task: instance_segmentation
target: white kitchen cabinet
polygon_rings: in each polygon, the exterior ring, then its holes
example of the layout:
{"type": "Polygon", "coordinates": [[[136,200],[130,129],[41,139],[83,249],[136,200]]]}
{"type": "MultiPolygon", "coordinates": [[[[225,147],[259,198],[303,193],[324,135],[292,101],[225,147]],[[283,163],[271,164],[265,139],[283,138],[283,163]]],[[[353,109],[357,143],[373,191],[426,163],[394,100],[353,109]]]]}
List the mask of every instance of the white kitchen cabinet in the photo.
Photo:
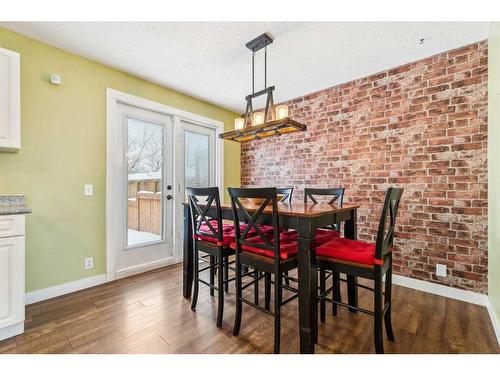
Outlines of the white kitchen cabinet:
{"type": "Polygon", "coordinates": [[[24,298],[25,288],[25,238],[24,234],[25,220],[25,215],[0,215],[0,340],[19,334],[24,332],[25,308],[24,298]]]}
{"type": "Polygon", "coordinates": [[[21,145],[20,122],[20,55],[16,52],[11,51],[0,47],[0,151],[18,151],[21,145]]]}

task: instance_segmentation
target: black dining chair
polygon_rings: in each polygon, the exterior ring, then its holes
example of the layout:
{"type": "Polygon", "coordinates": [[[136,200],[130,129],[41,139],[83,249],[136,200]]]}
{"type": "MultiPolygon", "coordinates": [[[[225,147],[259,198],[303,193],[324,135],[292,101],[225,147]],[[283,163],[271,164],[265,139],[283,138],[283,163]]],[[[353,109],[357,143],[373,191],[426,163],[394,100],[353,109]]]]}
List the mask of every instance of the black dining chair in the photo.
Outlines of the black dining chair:
{"type": "Polygon", "coordinates": [[[357,286],[374,292],[374,311],[343,303],[327,297],[329,290],[324,291],[317,297],[322,301],[326,301],[374,316],[374,338],[376,353],[383,353],[383,325],[384,321],[387,336],[390,341],[394,341],[391,318],[392,266],[392,251],[397,213],[403,192],[403,188],[389,188],[386,192],[375,243],[371,243],[343,238],[337,238],[316,248],[316,257],[319,268],[356,277],[360,277],[374,281],[374,288],[359,284],[357,286]],[[383,288],[383,278],[385,274],[385,285],[383,288]]]}
{"type": "MultiPolygon", "coordinates": [[[[282,196],[279,202],[290,203],[292,202],[292,197],[294,188],[292,187],[287,187],[283,188],[277,188],[277,194],[282,196]]],[[[288,272],[285,272],[284,277],[284,281],[286,285],[290,285],[290,280],[288,272]]],[[[270,302],[266,302],[267,306],[270,302]]],[[[266,280],[267,282],[267,277],[266,280]]]]}
{"type": "MultiPolygon", "coordinates": [[[[340,187],[334,188],[304,188],[304,203],[308,203],[309,200],[316,204],[318,203],[317,197],[327,197],[326,202],[330,204],[337,204],[342,205],[344,197],[345,189],[340,187]]],[[[332,277],[332,296],[334,300],[341,302],[340,275],[334,272],[330,272],[327,274],[326,270],[319,267],[319,283],[320,293],[324,293],[326,289],[326,283],[328,278],[332,277]]],[[[317,245],[319,246],[335,238],[340,237],[340,224],[335,224],[317,230],[317,245]]],[[[321,322],[325,322],[326,312],[326,305],[324,300],[320,300],[320,316],[321,322]]],[[[337,305],[333,303],[332,310],[332,315],[337,315],[337,305]]]]}
{"type": "MultiPolygon", "coordinates": [[[[193,233],[194,247],[194,285],[191,308],[194,312],[196,308],[200,283],[210,287],[210,295],[214,296],[214,291],[218,291],[217,327],[222,326],[224,303],[224,291],[228,291],[227,287],[230,282],[235,280],[229,278],[229,257],[236,252],[230,247],[230,243],[235,240],[235,232],[233,224],[222,223],[221,207],[218,187],[197,188],[187,187],[186,190],[191,216],[191,224],[193,233]],[[210,276],[210,281],[208,282],[200,278],[200,273],[209,270],[210,276]],[[199,269],[200,262],[210,263],[207,267],[199,269]],[[211,208],[215,209],[215,215],[208,216],[208,213],[211,208]],[[205,253],[205,256],[200,257],[199,252],[205,253]],[[215,285],[215,275],[217,275],[217,282],[215,285]]],[[[253,230],[249,230],[249,238],[255,234],[253,230]]],[[[241,228],[246,228],[246,224],[240,224],[241,228]]]]}
{"type": "Polygon", "coordinates": [[[279,199],[280,202],[291,203],[292,199],[293,192],[294,188],[292,187],[287,187],[283,188],[277,188],[277,194],[282,196],[280,200],[279,199]]]}
{"type": "MultiPolygon", "coordinates": [[[[331,204],[335,204],[342,205],[344,197],[345,189],[340,187],[336,188],[304,188],[304,203],[308,203],[310,199],[311,203],[317,204],[318,202],[316,198],[319,196],[326,197],[328,198],[326,203],[331,204]]],[[[317,244],[321,244],[330,240],[332,235],[338,237],[340,236],[340,224],[333,224],[333,225],[324,227],[316,232],[316,240],[317,244]]]]}
{"type": "Polygon", "coordinates": [[[304,203],[308,203],[308,198],[314,203],[318,203],[316,197],[321,196],[330,198],[327,203],[330,204],[337,204],[342,205],[344,196],[345,188],[336,187],[338,188],[304,188],[304,203]]]}
{"type": "MultiPolygon", "coordinates": [[[[239,335],[242,317],[242,303],[247,304],[273,317],[274,321],[274,353],[279,353],[280,347],[281,307],[298,296],[298,290],[282,284],[283,273],[297,268],[297,257],[298,245],[296,236],[283,239],[278,223],[277,188],[255,188],[251,189],[229,188],[235,226],[235,242],[230,245],[236,252],[236,309],[233,335],[239,335]],[[242,266],[250,266],[266,275],[274,275],[274,307],[272,311],[267,307],[262,307],[244,298],[241,292],[252,283],[258,283],[257,279],[246,285],[242,285],[242,266]],[[257,223],[265,220],[263,212],[268,207],[272,207],[271,220],[273,230],[272,235],[263,232],[257,223]],[[255,209],[249,212],[241,200],[250,198],[260,200],[255,209]],[[292,296],[283,301],[282,296],[283,289],[295,292],[292,296]],[[243,230],[235,224],[242,221],[247,221],[247,227],[243,230]],[[257,235],[249,237],[249,232],[253,229],[257,235]]],[[[270,299],[270,289],[271,281],[266,286],[266,302],[270,299]]]]}

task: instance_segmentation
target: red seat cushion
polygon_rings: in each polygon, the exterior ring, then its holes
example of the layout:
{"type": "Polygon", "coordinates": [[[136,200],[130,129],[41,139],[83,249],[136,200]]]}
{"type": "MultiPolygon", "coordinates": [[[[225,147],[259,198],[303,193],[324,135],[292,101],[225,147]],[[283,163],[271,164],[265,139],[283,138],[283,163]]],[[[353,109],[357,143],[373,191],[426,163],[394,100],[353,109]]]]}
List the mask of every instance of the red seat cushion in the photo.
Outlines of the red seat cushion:
{"type": "MultiPolygon", "coordinates": [[[[280,236],[280,259],[284,260],[288,259],[297,253],[298,249],[298,244],[296,240],[287,239],[280,236]]],[[[245,251],[274,258],[274,251],[251,246],[249,245],[242,245],[241,250],[245,251]]],[[[259,236],[251,238],[246,242],[254,242],[260,244],[265,244],[264,240],[259,236]]],[[[236,244],[237,243],[233,242],[229,245],[232,249],[236,249],[236,244]]]]}
{"type": "MultiPolygon", "coordinates": [[[[327,242],[340,237],[340,235],[337,231],[325,229],[318,229],[315,234],[316,244],[319,246],[327,242]]],[[[289,231],[281,233],[281,238],[292,240],[297,240],[297,232],[295,231],[289,231]]]]}
{"type": "Polygon", "coordinates": [[[292,231],[285,231],[281,233],[280,234],[280,240],[288,240],[297,241],[298,237],[297,232],[294,230],[290,230],[292,231]]]}
{"type": "Polygon", "coordinates": [[[375,258],[375,244],[343,238],[337,238],[326,243],[316,248],[316,255],[331,258],[357,263],[370,265],[379,264],[379,265],[383,263],[383,261],[375,258]]]}
{"type": "Polygon", "coordinates": [[[339,237],[340,239],[340,233],[334,230],[324,229],[318,229],[316,232],[316,242],[318,246],[319,246],[339,237]]]}
{"type": "MultiPolygon", "coordinates": [[[[233,224],[229,224],[223,223],[223,227],[222,231],[223,233],[223,237],[222,246],[229,246],[231,242],[235,242],[235,229],[233,224]]],[[[215,244],[218,244],[218,239],[209,235],[213,235],[213,233],[208,225],[205,223],[200,226],[200,232],[208,233],[208,236],[204,236],[203,234],[195,235],[196,239],[215,244]]],[[[217,220],[211,220],[210,223],[215,230],[218,231],[218,225],[217,220]]],[[[252,237],[256,234],[255,229],[251,228],[248,233],[248,237],[252,237]]],[[[246,228],[246,224],[241,224],[240,229],[241,233],[246,228]]]]}
{"type": "MultiPolygon", "coordinates": [[[[266,235],[269,236],[273,236],[274,230],[274,229],[272,225],[258,224],[257,225],[262,232],[266,235]]],[[[255,231],[253,228],[251,229],[255,231]]]]}

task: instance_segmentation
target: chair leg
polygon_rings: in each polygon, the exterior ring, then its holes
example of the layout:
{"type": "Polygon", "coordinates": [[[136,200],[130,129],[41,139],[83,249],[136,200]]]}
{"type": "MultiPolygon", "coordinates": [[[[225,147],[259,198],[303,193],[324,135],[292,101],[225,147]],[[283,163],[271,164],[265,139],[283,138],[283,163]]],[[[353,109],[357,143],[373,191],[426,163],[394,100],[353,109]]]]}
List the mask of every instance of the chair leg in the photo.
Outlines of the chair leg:
{"type": "Polygon", "coordinates": [[[242,300],[241,302],[242,294],[242,284],[241,271],[242,273],[241,265],[237,259],[235,264],[236,266],[235,287],[236,291],[236,300],[235,319],[233,331],[233,335],[236,336],[239,334],[240,330],[242,315],[242,300]]]}
{"type": "Polygon", "coordinates": [[[218,270],[217,274],[218,284],[218,303],[217,320],[217,324],[216,322],[217,327],[221,327],[223,319],[224,301],[224,274],[223,270],[224,264],[224,259],[221,254],[217,257],[218,265],[218,270]]]}
{"type": "MultiPolygon", "coordinates": [[[[357,288],[356,284],[357,280],[356,276],[348,275],[347,274],[347,278],[348,284],[347,282],[348,294],[348,304],[352,306],[357,306],[358,304],[358,297],[357,288]]],[[[349,308],[349,312],[357,313],[357,310],[349,308]]]]}
{"type": "Polygon", "coordinates": [[[382,281],[382,276],[380,270],[375,271],[374,286],[374,340],[376,352],[378,354],[384,354],[383,343],[383,326],[383,304],[382,281]]]}
{"type": "MultiPolygon", "coordinates": [[[[326,291],[326,272],[324,268],[320,268],[319,275],[319,284],[320,294],[323,298],[326,291]]],[[[326,309],[326,305],[324,300],[320,300],[320,320],[323,324],[325,321],[326,309]]]]}
{"type": "MultiPolygon", "coordinates": [[[[230,258],[226,257],[224,259],[224,280],[227,281],[229,278],[229,259],[230,258]]],[[[225,281],[224,286],[224,290],[227,294],[229,291],[229,283],[225,281]]]]}
{"type": "Polygon", "coordinates": [[[215,258],[214,256],[210,256],[210,286],[211,284],[210,291],[210,295],[213,296],[214,296],[214,289],[212,286],[214,285],[215,281],[215,258]]]}
{"type": "MultiPolygon", "coordinates": [[[[334,301],[341,302],[341,298],[340,279],[340,274],[337,272],[333,272],[332,279],[332,287],[333,285],[332,292],[332,298],[334,301]]],[[[335,316],[337,315],[337,308],[338,308],[337,304],[332,304],[332,315],[335,316]]]]}
{"type": "Polygon", "coordinates": [[[254,303],[257,305],[259,305],[259,284],[258,279],[260,275],[260,271],[256,270],[253,272],[254,278],[255,281],[253,286],[254,288],[254,303]]]}
{"type": "Polygon", "coordinates": [[[192,293],[191,308],[194,312],[195,311],[197,303],[199,288],[199,253],[196,245],[194,245],[194,262],[193,266],[194,280],[193,295],[192,293]]]}
{"type": "MultiPolygon", "coordinates": [[[[290,285],[290,281],[286,278],[284,278],[284,281],[285,285],[289,286],[290,285]]],[[[287,271],[283,274],[287,277],[289,276],[289,275],[288,271],[287,271]]]]}
{"type": "Polygon", "coordinates": [[[269,310],[270,309],[271,289],[271,275],[270,273],[266,273],[265,276],[265,309],[269,310]]]}
{"type": "Polygon", "coordinates": [[[386,274],[385,282],[385,286],[384,307],[387,302],[389,305],[384,316],[384,320],[386,332],[389,341],[394,341],[394,337],[391,318],[391,313],[392,301],[391,297],[392,291],[392,268],[390,267],[386,274]]]}
{"type": "Polygon", "coordinates": [[[282,282],[282,274],[275,274],[274,281],[274,315],[275,313],[274,320],[274,354],[279,354],[280,350],[280,330],[281,318],[280,314],[282,297],[282,290],[281,286],[282,282]]]}

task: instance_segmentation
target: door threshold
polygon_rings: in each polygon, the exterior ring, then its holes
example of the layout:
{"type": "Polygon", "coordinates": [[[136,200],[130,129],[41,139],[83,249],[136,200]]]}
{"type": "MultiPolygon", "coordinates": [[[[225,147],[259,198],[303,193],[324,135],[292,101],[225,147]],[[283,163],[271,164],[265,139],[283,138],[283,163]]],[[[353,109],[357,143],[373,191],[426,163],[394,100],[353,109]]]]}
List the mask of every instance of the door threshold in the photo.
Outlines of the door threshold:
{"type": "Polygon", "coordinates": [[[146,272],[167,266],[177,264],[182,262],[182,257],[168,257],[165,258],[137,265],[130,266],[122,268],[116,271],[116,277],[115,275],[116,280],[131,276],[146,272]]]}

